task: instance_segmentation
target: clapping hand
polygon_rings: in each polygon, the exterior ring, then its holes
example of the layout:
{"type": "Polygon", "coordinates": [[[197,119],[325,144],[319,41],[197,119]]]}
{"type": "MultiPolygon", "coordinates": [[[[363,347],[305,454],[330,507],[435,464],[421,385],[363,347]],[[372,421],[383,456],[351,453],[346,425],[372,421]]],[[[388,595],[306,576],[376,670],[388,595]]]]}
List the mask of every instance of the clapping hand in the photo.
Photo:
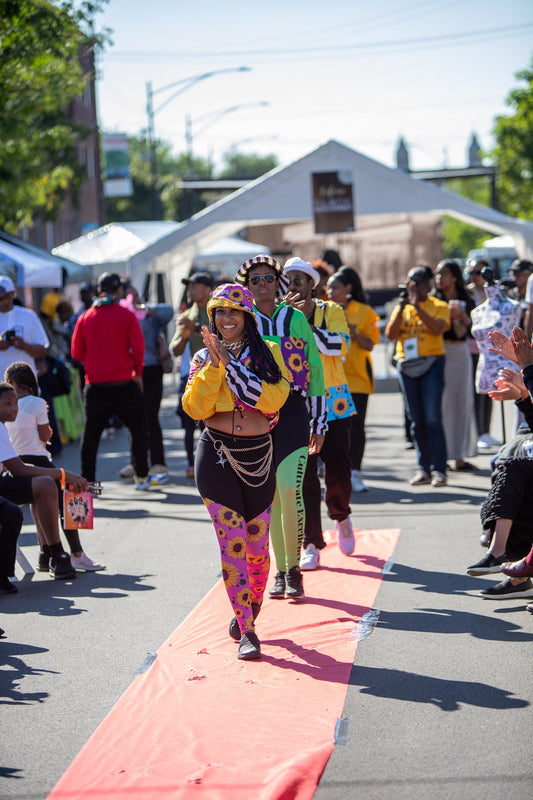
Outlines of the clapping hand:
{"type": "Polygon", "coordinates": [[[225,367],[229,364],[231,357],[228,351],[218,337],[210,332],[207,327],[203,326],[201,329],[201,335],[209,355],[212,366],[218,367],[221,361],[225,367]]]}
{"type": "Polygon", "coordinates": [[[494,347],[489,347],[489,352],[495,353],[500,355],[515,363],[518,363],[513,345],[511,339],[506,336],[498,330],[493,330],[488,332],[488,337],[493,346],[494,347]]]}
{"type": "Polygon", "coordinates": [[[521,374],[512,370],[506,368],[499,371],[499,376],[495,383],[496,389],[489,392],[488,394],[493,400],[502,401],[510,400],[515,401],[527,397],[528,393],[523,381],[521,374]]]}
{"type": "Polygon", "coordinates": [[[533,363],[533,350],[524,331],[518,327],[514,327],[510,339],[514,354],[516,363],[523,369],[533,363]]]}

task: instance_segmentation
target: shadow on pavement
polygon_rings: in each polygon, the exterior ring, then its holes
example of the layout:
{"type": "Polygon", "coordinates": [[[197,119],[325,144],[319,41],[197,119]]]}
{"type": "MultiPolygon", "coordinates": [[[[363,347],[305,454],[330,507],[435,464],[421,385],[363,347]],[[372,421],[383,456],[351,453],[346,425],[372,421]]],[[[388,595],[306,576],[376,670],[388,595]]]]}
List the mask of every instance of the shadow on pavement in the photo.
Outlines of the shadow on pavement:
{"type": "Polygon", "coordinates": [[[51,670],[35,669],[24,662],[20,656],[48,652],[46,648],[39,647],[7,641],[3,641],[0,645],[0,655],[2,666],[0,673],[0,705],[27,705],[31,703],[41,703],[49,696],[49,692],[35,692],[25,693],[19,690],[19,685],[25,677],[47,674],[59,674],[51,670]]]}
{"type": "Polygon", "coordinates": [[[527,700],[511,697],[512,693],[503,689],[477,682],[446,680],[394,669],[356,666],[352,671],[350,685],[361,687],[360,692],[365,694],[417,703],[425,703],[433,705],[444,711],[455,711],[460,709],[461,705],[470,705],[484,708],[503,709],[523,708],[530,704],[527,700]]]}

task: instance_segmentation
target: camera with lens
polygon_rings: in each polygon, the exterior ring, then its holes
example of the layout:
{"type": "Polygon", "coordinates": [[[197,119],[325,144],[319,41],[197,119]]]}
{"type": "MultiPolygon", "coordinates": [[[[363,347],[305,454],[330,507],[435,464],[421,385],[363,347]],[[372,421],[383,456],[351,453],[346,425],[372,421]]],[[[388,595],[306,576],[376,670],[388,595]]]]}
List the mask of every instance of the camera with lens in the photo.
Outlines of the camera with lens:
{"type": "Polygon", "coordinates": [[[403,300],[407,299],[408,295],[408,292],[407,285],[403,284],[398,285],[399,295],[399,300],[403,300]]]}
{"type": "Polygon", "coordinates": [[[4,337],[6,340],[11,342],[16,336],[16,331],[12,329],[5,332],[4,337]]]}

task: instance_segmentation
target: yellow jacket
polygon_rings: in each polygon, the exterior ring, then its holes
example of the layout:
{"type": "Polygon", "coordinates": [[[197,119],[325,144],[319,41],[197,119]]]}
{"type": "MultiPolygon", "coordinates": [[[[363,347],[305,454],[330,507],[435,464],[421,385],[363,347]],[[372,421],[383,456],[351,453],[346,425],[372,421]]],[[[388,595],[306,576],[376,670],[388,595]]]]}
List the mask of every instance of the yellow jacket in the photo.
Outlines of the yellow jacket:
{"type": "Polygon", "coordinates": [[[278,384],[271,384],[260,380],[249,368],[250,362],[249,351],[246,349],[239,360],[232,358],[227,368],[221,363],[216,367],[211,364],[206,348],[198,351],[193,358],[187,386],[182,398],[182,404],[185,411],[192,419],[205,420],[218,412],[233,411],[237,406],[255,409],[271,419],[275,417],[289,395],[291,377],[282,357],[279,345],[272,342],[265,342],[284,376],[278,384]]]}

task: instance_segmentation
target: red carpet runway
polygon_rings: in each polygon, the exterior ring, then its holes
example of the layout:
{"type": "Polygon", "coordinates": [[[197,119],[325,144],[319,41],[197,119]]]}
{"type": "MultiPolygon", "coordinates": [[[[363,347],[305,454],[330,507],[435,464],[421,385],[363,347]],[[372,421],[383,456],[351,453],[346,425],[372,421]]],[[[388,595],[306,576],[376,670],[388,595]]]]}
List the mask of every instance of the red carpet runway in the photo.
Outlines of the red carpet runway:
{"type": "Polygon", "coordinates": [[[49,796],[49,800],[178,800],[310,800],[335,744],[335,729],[342,712],[363,616],[372,609],[381,581],[383,567],[394,551],[400,530],[356,531],[356,551],[350,558],[341,554],[334,542],[321,552],[321,569],[304,574],[305,601],[266,600],[256,625],[264,656],[257,662],[237,661],[237,645],[226,633],[232,612],[221,580],[159,649],[156,660],[144,674],[138,675],[77,756],[49,796]]]}

